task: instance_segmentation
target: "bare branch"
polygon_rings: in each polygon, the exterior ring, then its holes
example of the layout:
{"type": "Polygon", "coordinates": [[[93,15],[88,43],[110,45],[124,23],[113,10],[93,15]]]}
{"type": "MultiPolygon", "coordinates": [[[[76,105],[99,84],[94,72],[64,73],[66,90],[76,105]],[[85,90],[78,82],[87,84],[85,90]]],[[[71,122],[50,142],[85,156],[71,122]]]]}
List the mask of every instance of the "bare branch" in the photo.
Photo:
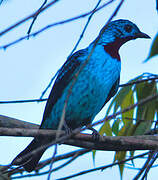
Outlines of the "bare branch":
{"type": "MultiPolygon", "coordinates": [[[[86,149],[82,149],[80,150],[76,150],[69,153],[64,154],[56,156],[54,159],[55,162],[61,160],[69,158],[76,156],[76,153],[79,157],[80,156],[91,151],[92,150],[86,149]]],[[[51,158],[40,162],[36,168],[36,170],[38,170],[49,164],[51,160],[51,158]]]]}
{"type": "MultiPolygon", "coordinates": [[[[51,80],[49,84],[45,90],[43,91],[41,97],[38,99],[32,99],[16,100],[4,101],[0,101],[0,104],[7,104],[22,103],[27,103],[36,102],[40,102],[47,101],[47,98],[43,98],[42,100],[42,98],[48,89],[51,85],[53,81],[57,74],[58,73],[56,73],[51,80]]],[[[121,83],[120,87],[129,86],[136,84],[143,83],[147,81],[154,81],[158,79],[157,75],[156,77],[154,77],[146,79],[138,80],[130,83],[122,84],[121,83]]]]}
{"type": "Polygon", "coordinates": [[[22,128],[33,129],[37,128],[35,129],[39,128],[39,125],[33,124],[34,123],[29,123],[25,121],[20,120],[6,116],[2,115],[0,115],[0,127],[6,128],[10,127],[8,128],[22,128]]]}
{"type": "Polygon", "coordinates": [[[113,163],[109,165],[99,167],[83,171],[69,176],[57,179],[58,180],[65,180],[75,177],[85,174],[96,171],[100,170],[104,170],[110,167],[112,167],[126,162],[129,161],[142,157],[143,157],[149,153],[144,153],[139,155],[138,155],[124,160],[113,163]]]}
{"type": "Polygon", "coordinates": [[[45,0],[43,4],[41,6],[37,11],[36,17],[35,15],[31,24],[27,33],[28,34],[28,38],[29,40],[29,36],[31,32],[33,25],[35,22],[38,16],[41,12],[41,10],[45,5],[47,2],[47,0],[45,0]]]}
{"type": "Polygon", "coordinates": [[[23,103],[27,103],[36,102],[40,102],[47,101],[47,98],[42,98],[44,99],[34,99],[22,100],[18,100],[4,101],[0,101],[0,104],[10,104],[23,103]]]}
{"type": "Polygon", "coordinates": [[[143,166],[138,173],[134,178],[133,180],[138,180],[147,167],[153,155],[153,152],[155,151],[151,151],[150,150],[149,155],[146,161],[143,166]]]}
{"type": "MultiPolygon", "coordinates": [[[[68,19],[53,23],[53,24],[48,25],[43,28],[42,28],[39,30],[29,35],[29,37],[33,37],[36,36],[46,30],[50,28],[55,26],[60,25],[71,22],[77,20],[81,18],[83,18],[89,15],[94,11],[92,10],[88,12],[87,13],[76,16],[68,19]]],[[[37,12],[32,15],[17,23],[12,26],[1,32],[0,31],[0,36],[4,35],[4,34],[13,29],[24,22],[33,17],[37,14],[37,12]]],[[[12,42],[2,46],[0,46],[0,49],[5,49],[23,40],[28,38],[28,35],[24,36],[12,42]]],[[[110,0],[110,1],[104,4],[95,10],[95,12],[96,12],[102,9],[114,1],[115,0],[110,0]]],[[[46,8],[49,4],[46,6],[45,6],[42,10],[46,8]]],[[[58,0],[54,1],[56,2],[58,0]]],[[[52,4],[54,2],[53,0],[52,4]]]]}
{"type": "Polygon", "coordinates": [[[146,82],[147,81],[153,81],[158,80],[158,76],[150,78],[134,81],[135,82],[132,82],[128,83],[119,85],[119,87],[131,86],[132,85],[146,82]]]}
{"type": "Polygon", "coordinates": [[[157,159],[158,158],[158,154],[156,150],[154,153],[153,151],[152,157],[148,166],[147,167],[143,176],[142,179],[143,180],[146,178],[149,171],[154,163],[157,159]]]}
{"type": "MultiPolygon", "coordinates": [[[[71,162],[82,155],[87,153],[91,151],[91,150],[86,149],[82,149],[80,150],[72,151],[72,152],[56,156],[54,159],[54,163],[55,162],[66,159],[70,158],[72,159],[68,160],[65,164],[64,162],[65,165],[71,162]],[[74,156],[75,158],[75,159],[73,158],[74,156]]],[[[52,159],[53,158],[50,158],[46,160],[40,162],[35,169],[35,171],[39,171],[39,170],[48,165],[49,165],[52,159]]],[[[32,174],[20,176],[13,177],[14,180],[14,178],[17,179],[15,178],[26,177],[37,176],[46,174],[49,172],[43,172],[36,174],[32,174]]],[[[24,172],[25,170],[23,168],[21,169],[22,168],[15,170],[11,172],[9,172],[9,175],[11,175],[24,172]]],[[[62,168],[63,163],[62,165],[57,167],[58,168],[56,168],[52,170],[54,171],[56,169],[56,170],[62,168]]]]}
{"type": "MultiPolygon", "coordinates": [[[[155,150],[158,146],[158,137],[156,136],[151,135],[131,136],[120,136],[116,137],[104,136],[100,136],[97,141],[97,142],[94,140],[93,135],[80,133],[74,136],[69,139],[63,141],[65,142],[62,143],[66,144],[84,148],[91,149],[99,150],[114,151],[119,151],[146,150],[155,150]]],[[[0,135],[3,136],[9,136],[30,137],[45,136],[55,138],[56,134],[57,131],[51,130],[36,129],[8,128],[0,128],[0,135]]],[[[64,134],[64,131],[60,131],[60,136],[64,134]]]]}
{"type": "MultiPolygon", "coordinates": [[[[10,31],[20,25],[32,18],[33,18],[39,14],[39,13],[37,10],[36,12],[23,19],[11,26],[1,32],[0,31],[0,36],[2,36],[10,31]]],[[[40,13],[44,12],[43,11],[47,9],[58,1],[60,0],[55,0],[51,2],[47,5],[41,9],[40,8],[40,13]]]]}
{"type": "Polygon", "coordinates": [[[78,46],[81,40],[82,39],[85,32],[90,22],[90,21],[95,13],[97,11],[95,11],[98,7],[101,2],[101,0],[99,0],[97,4],[93,10],[92,11],[91,15],[90,15],[84,28],[76,44],[69,56],[71,56],[78,46]]]}
{"type": "Polygon", "coordinates": [[[50,163],[50,167],[49,168],[47,180],[50,180],[52,171],[53,165],[55,161],[54,160],[56,156],[57,152],[57,144],[55,144],[55,147],[54,152],[51,159],[50,163]]]}
{"type": "Polygon", "coordinates": [[[45,89],[42,93],[40,97],[41,100],[47,91],[51,86],[53,82],[58,74],[60,70],[60,68],[51,79],[49,83],[45,89]]]}
{"type": "MultiPolygon", "coordinates": [[[[52,170],[51,171],[50,173],[54,172],[64,167],[74,161],[78,156],[77,152],[76,155],[75,153],[73,157],[70,157],[72,158],[61,165],[57,167],[52,170]]],[[[49,173],[49,171],[44,171],[46,172],[43,172],[35,174],[29,174],[25,175],[17,176],[12,177],[12,179],[16,179],[30,177],[39,176],[44,175],[49,173]]]]}

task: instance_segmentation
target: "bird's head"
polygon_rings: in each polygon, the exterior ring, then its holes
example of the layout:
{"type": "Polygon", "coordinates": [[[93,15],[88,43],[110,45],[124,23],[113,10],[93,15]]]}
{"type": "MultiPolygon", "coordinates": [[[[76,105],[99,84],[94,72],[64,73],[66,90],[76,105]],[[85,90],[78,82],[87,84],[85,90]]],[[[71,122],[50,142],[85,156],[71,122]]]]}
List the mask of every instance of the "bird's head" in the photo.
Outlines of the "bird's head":
{"type": "Polygon", "coordinates": [[[99,38],[99,40],[97,44],[101,44],[106,45],[114,43],[117,48],[119,49],[121,46],[122,45],[128,41],[131,40],[139,38],[151,38],[148,35],[140,31],[138,27],[135,24],[128,20],[121,19],[110,22],[106,27],[107,28],[102,27],[104,28],[100,31],[99,38]]]}

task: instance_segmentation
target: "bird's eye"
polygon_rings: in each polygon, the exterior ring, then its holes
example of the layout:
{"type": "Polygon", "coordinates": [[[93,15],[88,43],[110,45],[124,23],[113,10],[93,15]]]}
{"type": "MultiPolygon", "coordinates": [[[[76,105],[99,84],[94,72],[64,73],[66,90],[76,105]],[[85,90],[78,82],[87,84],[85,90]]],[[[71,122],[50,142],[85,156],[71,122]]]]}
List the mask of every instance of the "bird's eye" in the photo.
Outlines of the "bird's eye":
{"type": "Polygon", "coordinates": [[[124,28],[126,32],[130,33],[132,30],[132,26],[130,25],[125,25],[124,28]]]}

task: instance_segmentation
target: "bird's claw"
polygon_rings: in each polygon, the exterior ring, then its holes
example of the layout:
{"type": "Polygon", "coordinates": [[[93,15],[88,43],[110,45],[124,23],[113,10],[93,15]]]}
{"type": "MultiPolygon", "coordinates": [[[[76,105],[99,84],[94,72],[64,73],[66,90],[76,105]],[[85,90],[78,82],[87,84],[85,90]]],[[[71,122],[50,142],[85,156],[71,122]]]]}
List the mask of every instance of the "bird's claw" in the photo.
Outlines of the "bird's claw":
{"type": "Polygon", "coordinates": [[[64,120],[64,129],[67,135],[70,135],[72,133],[72,129],[68,127],[68,126],[64,120]]]}
{"type": "Polygon", "coordinates": [[[86,127],[93,132],[92,134],[92,138],[94,141],[98,141],[101,135],[99,134],[97,130],[90,126],[86,127]]]}

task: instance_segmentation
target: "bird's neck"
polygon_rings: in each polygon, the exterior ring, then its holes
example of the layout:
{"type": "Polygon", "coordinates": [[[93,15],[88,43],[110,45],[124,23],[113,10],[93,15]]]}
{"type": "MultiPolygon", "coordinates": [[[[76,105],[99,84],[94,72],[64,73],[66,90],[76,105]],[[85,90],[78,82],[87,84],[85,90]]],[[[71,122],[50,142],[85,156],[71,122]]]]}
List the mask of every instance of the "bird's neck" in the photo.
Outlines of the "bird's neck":
{"type": "Polygon", "coordinates": [[[121,61],[119,53],[119,49],[123,43],[124,42],[122,42],[118,40],[115,41],[111,43],[107,43],[106,45],[102,45],[104,46],[104,50],[112,57],[118,60],[119,61],[121,61]]]}

